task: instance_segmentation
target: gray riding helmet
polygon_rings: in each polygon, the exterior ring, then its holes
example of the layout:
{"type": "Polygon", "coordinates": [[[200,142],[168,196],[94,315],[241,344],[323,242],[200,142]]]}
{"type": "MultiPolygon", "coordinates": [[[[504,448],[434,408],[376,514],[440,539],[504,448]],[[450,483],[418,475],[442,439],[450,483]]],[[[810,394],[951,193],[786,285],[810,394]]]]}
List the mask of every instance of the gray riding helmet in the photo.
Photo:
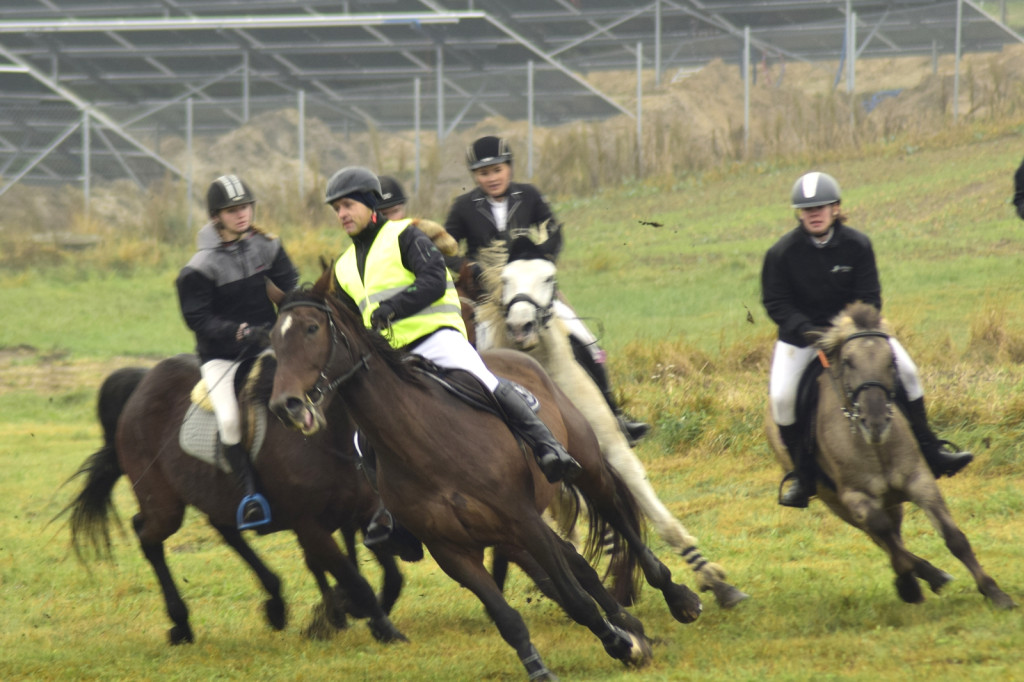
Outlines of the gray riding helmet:
{"type": "Polygon", "coordinates": [[[832,176],[822,172],[811,172],[799,177],[793,187],[791,197],[792,205],[795,209],[818,207],[840,202],[841,198],[839,184],[832,176]]]}
{"type": "Polygon", "coordinates": [[[376,174],[364,167],[353,166],[344,168],[336,172],[327,182],[325,197],[325,203],[329,205],[339,199],[354,193],[373,193],[379,200],[382,195],[381,184],[376,174]]]}

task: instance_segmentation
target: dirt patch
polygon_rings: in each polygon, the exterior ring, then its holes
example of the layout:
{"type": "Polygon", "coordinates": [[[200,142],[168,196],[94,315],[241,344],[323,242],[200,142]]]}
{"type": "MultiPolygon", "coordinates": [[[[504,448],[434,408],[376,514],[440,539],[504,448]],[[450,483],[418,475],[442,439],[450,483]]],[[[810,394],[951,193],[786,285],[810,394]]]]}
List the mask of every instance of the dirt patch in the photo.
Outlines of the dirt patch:
{"type": "Polygon", "coordinates": [[[65,353],[45,353],[28,346],[0,349],[0,395],[30,392],[42,395],[55,396],[85,389],[98,390],[104,378],[118,368],[132,366],[152,367],[159,360],[135,357],[121,356],[105,359],[72,359],[65,353]]]}

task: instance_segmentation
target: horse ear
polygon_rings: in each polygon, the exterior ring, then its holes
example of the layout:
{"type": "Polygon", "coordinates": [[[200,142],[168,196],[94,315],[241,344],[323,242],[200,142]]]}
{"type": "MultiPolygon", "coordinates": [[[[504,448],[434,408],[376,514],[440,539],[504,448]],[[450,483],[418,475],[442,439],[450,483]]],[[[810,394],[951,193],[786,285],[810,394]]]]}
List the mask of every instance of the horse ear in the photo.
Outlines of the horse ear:
{"type": "Polygon", "coordinates": [[[269,277],[264,277],[266,293],[268,297],[276,306],[280,305],[286,295],[284,291],[277,286],[269,277]]]}
{"type": "Polygon", "coordinates": [[[333,269],[330,264],[324,263],[322,259],[321,264],[324,267],[322,273],[311,289],[311,293],[321,298],[325,298],[331,289],[333,269]]]}

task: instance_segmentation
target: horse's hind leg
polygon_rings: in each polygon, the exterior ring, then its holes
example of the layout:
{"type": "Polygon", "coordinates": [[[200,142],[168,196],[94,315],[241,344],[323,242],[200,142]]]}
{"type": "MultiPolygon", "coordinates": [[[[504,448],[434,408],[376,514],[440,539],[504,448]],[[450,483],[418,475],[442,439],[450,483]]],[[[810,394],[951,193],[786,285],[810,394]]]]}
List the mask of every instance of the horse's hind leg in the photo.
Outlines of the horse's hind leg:
{"type": "Polygon", "coordinates": [[[278,630],[283,630],[287,620],[286,606],[281,593],[281,582],[278,576],[268,568],[242,536],[241,532],[234,526],[212,524],[224,540],[252,569],[269,596],[264,605],[266,618],[273,629],[278,630]]]}
{"type": "Polygon", "coordinates": [[[643,540],[640,533],[639,520],[626,502],[630,494],[624,483],[614,474],[590,476],[584,471],[584,476],[577,482],[591,509],[597,513],[601,521],[609,525],[626,541],[629,551],[640,567],[648,584],[661,591],[673,617],[681,623],[692,623],[700,614],[703,608],[699,596],[687,587],[673,582],[670,569],[656,557],[643,540]]]}
{"type": "Polygon", "coordinates": [[[977,559],[966,536],[956,525],[934,481],[919,476],[919,484],[912,489],[912,498],[924,511],[933,525],[942,535],[947,547],[967,568],[976,582],[978,590],[998,608],[1011,609],[1016,607],[1015,603],[984,570],[977,559]]]}
{"type": "Polygon", "coordinates": [[[146,529],[143,514],[133,516],[133,527],[140,542],[142,552],[151,565],[160,585],[164,598],[167,612],[174,625],[168,632],[170,644],[175,645],[194,642],[194,636],[189,623],[189,611],[176,586],[166,561],[163,539],[151,540],[146,537],[146,529]]]}

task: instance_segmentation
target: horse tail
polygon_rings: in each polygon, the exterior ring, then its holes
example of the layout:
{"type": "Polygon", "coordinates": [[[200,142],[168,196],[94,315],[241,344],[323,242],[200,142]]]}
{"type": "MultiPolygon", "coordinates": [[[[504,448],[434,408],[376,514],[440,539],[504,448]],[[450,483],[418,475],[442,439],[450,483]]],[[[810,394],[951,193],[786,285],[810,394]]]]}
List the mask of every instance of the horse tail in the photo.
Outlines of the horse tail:
{"type": "MultiPolygon", "coordinates": [[[[643,579],[639,558],[620,531],[616,530],[600,513],[593,504],[586,504],[589,530],[584,551],[587,561],[593,561],[597,555],[604,553],[610,559],[603,580],[611,580],[613,597],[625,606],[631,605],[639,594],[643,579]]],[[[607,466],[606,471],[612,482],[616,511],[625,526],[635,532],[638,539],[645,543],[645,526],[642,522],[642,515],[635,499],[629,488],[615,471],[607,466]]]]}
{"type": "Polygon", "coordinates": [[[110,528],[110,516],[120,525],[112,499],[113,488],[123,473],[118,460],[115,437],[118,420],[128,400],[148,370],[137,367],[117,369],[105,379],[100,389],[97,404],[98,417],[103,430],[104,445],[89,457],[67,482],[82,476],[86,478],[84,486],[72,502],[59,513],[58,517],[70,512],[71,545],[79,559],[83,559],[83,548],[89,546],[98,557],[109,557],[111,553],[110,528]]]}

